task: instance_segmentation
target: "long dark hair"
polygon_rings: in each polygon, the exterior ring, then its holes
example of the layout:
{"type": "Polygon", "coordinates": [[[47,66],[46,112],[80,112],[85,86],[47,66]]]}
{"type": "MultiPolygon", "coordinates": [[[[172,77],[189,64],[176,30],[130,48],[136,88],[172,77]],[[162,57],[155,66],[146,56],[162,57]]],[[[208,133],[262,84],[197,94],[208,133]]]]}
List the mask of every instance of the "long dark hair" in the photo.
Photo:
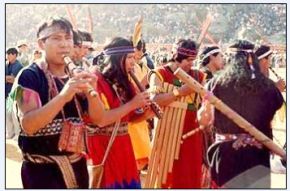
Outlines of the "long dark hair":
{"type": "Polygon", "coordinates": [[[260,71],[258,60],[256,56],[253,51],[255,45],[250,42],[245,40],[236,40],[229,48],[229,52],[227,56],[225,68],[220,74],[215,77],[218,78],[218,84],[225,86],[232,85],[235,91],[237,91],[240,95],[257,94],[267,90],[267,89],[273,85],[273,82],[265,77],[260,71]]]}
{"type": "MultiPolygon", "coordinates": [[[[102,72],[104,76],[110,83],[118,85],[116,86],[125,94],[123,98],[123,96],[121,97],[125,100],[123,101],[128,101],[132,99],[134,95],[131,84],[129,80],[128,75],[125,70],[125,63],[127,55],[128,54],[121,54],[111,55],[106,58],[105,59],[106,65],[102,72]]],[[[120,37],[116,37],[112,39],[112,40],[109,44],[104,47],[104,50],[111,48],[113,48],[125,46],[133,46],[132,42],[124,38],[120,37]]]]}

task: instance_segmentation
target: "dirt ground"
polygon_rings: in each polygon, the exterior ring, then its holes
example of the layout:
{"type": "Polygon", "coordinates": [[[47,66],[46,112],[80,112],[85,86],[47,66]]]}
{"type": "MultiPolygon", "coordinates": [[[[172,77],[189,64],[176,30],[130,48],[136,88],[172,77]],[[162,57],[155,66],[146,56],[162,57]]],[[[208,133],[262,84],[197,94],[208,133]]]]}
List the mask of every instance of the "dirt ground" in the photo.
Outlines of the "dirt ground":
{"type": "MultiPolygon", "coordinates": [[[[16,142],[13,140],[7,140],[6,138],[6,150],[5,173],[6,177],[5,182],[5,188],[8,189],[17,189],[22,188],[20,169],[21,169],[21,153],[16,142]]],[[[276,118],[276,120],[273,126],[273,131],[275,139],[274,140],[277,144],[283,146],[286,140],[286,120],[285,118],[281,120],[282,119],[276,118]]],[[[271,176],[272,183],[271,184],[271,188],[281,189],[286,188],[286,174],[282,174],[272,173],[271,176]]],[[[285,69],[279,69],[281,70],[277,70],[277,72],[282,78],[286,79],[286,76],[285,69]]],[[[141,177],[142,182],[144,182],[145,178],[145,174],[142,174],[141,177]]],[[[282,95],[286,97],[286,93],[282,93],[284,94],[282,95]]],[[[274,81],[275,80],[277,80],[272,76],[274,81]]]]}

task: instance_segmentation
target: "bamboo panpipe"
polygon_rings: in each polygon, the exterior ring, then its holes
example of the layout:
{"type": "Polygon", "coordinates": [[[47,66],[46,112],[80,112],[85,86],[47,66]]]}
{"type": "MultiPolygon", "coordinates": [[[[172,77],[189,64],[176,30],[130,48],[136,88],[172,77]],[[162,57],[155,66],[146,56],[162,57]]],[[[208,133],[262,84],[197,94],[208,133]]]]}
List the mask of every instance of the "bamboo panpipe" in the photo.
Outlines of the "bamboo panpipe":
{"type": "Polygon", "coordinates": [[[183,110],[180,120],[180,126],[177,137],[177,144],[178,142],[179,144],[176,145],[176,147],[174,159],[178,160],[179,158],[180,147],[180,143],[181,139],[183,131],[184,121],[186,113],[186,110],[183,110]]]}
{"type": "MultiPolygon", "coordinates": [[[[150,156],[148,173],[146,178],[144,187],[147,188],[155,188],[155,187],[159,188],[166,183],[167,179],[168,173],[172,171],[175,153],[176,153],[177,145],[181,143],[178,140],[178,134],[182,125],[181,121],[185,119],[180,119],[183,113],[185,113],[187,108],[187,104],[182,103],[185,101],[185,97],[181,97],[176,101],[173,102],[164,108],[164,115],[161,121],[158,121],[156,132],[157,132],[155,137],[153,146],[152,151],[150,156]]],[[[167,92],[172,92],[174,87],[173,85],[167,83],[163,83],[163,89],[167,92]]]]}
{"type": "MultiPolygon", "coordinates": [[[[162,141],[163,142],[161,152],[159,170],[160,168],[157,184],[158,187],[161,187],[162,181],[163,180],[166,175],[167,177],[167,172],[165,172],[165,167],[164,169],[165,164],[165,162],[167,155],[167,150],[169,141],[169,137],[171,132],[171,120],[173,116],[173,108],[167,107],[168,109],[167,114],[168,112],[165,122],[161,124],[165,126],[163,128],[165,129],[164,138],[162,141]]],[[[169,85],[168,92],[172,92],[173,90],[173,86],[171,85],[169,85]]]]}
{"type": "MultiPolygon", "coordinates": [[[[161,120],[158,124],[156,129],[157,133],[155,137],[153,146],[150,157],[149,162],[148,168],[148,172],[146,178],[144,187],[147,188],[154,188],[158,171],[159,170],[158,165],[160,158],[160,152],[162,145],[162,141],[164,136],[164,132],[165,130],[162,125],[165,121],[163,120],[161,120]]],[[[164,114],[163,118],[166,118],[168,112],[168,108],[165,108],[164,110],[164,114]]],[[[165,83],[163,88],[166,92],[168,89],[168,85],[169,84],[165,83]]]]}
{"type": "MultiPolygon", "coordinates": [[[[160,167],[161,152],[163,148],[164,144],[163,143],[166,131],[166,121],[164,120],[162,120],[158,123],[160,123],[160,135],[158,138],[157,144],[156,147],[157,147],[155,155],[155,160],[153,164],[153,169],[151,183],[149,184],[150,188],[152,188],[157,184],[158,188],[159,187],[162,185],[158,185],[158,179],[160,179],[161,170],[160,167]]],[[[168,112],[170,108],[166,107],[165,106],[164,115],[164,119],[167,119],[168,117],[169,112],[168,112]]],[[[167,93],[168,92],[169,84],[165,83],[164,84],[164,89],[167,93]]]]}
{"type": "MultiPolygon", "coordinates": [[[[178,109],[177,112],[174,127],[173,139],[172,144],[173,144],[170,151],[169,167],[168,171],[169,173],[172,172],[173,166],[175,155],[175,151],[177,147],[178,144],[181,144],[177,141],[178,139],[178,133],[180,128],[181,122],[181,117],[183,112],[185,112],[187,111],[181,108],[176,108],[178,109]]],[[[184,102],[185,98],[186,97],[182,97],[178,99],[182,102],[184,102]]]]}
{"type": "Polygon", "coordinates": [[[157,147],[154,145],[157,145],[158,139],[160,136],[160,124],[159,122],[156,128],[156,132],[155,136],[152,150],[150,156],[148,168],[148,172],[146,177],[144,187],[147,188],[152,188],[149,185],[151,184],[152,178],[152,174],[154,170],[153,167],[153,165],[155,161],[156,157],[156,153],[157,147]]]}
{"type": "Polygon", "coordinates": [[[168,139],[169,141],[167,147],[166,155],[164,163],[162,182],[162,184],[166,184],[168,172],[169,172],[169,168],[171,161],[171,150],[174,146],[174,144],[176,141],[175,137],[178,137],[173,134],[177,132],[175,131],[178,127],[178,123],[176,127],[176,121],[178,121],[177,115],[179,108],[172,107],[174,108],[170,109],[172,110],[172,118],[170,119],[171,123],[170,124],[167,128],[171,129],[170,130],[169,138],[168,139]]]}
{"type": "Polygon", "coordinates": [[[199,93],[203,96],[207,95],[210,102],[212,104],[220,111],[239,126],[249,133],[251,135],[258,141],[264,145],[270,150],[281,157],[285,160],[286,160],[286,153],[283,149],[276,145],[273,141],[258,130],[251,124],[242,117],[237,113],[230,108],[219,99],[215,96],[210,94],[205,88],[180,68],[178,68],[174,73],[175,77],[176,76],[198,93],[199,93]]]}

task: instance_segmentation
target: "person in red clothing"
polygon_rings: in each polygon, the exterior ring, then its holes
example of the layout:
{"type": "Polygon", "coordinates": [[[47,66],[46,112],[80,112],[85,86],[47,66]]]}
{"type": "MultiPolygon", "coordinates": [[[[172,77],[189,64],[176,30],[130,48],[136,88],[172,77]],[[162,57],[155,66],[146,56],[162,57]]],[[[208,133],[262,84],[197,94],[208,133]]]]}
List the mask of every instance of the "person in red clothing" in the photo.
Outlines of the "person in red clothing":
{"type": "MultiPolygon", "coordinates": [[[[173,73],[179,66],[182,69],[195,79],[201,83],[204,83],[205,75],[200,71],[192,69],[193,62],[196,58],[197,52],[197,44],[192,40],[181,39],[177,44],[177,48],[174,52],[172,59],[167,64],[156,69],[156,72],[150,76],[150,86],[154,87],[162,87],[162,83],[166,82],[179,88],[172,92],[155,94],[154,99],[160,106],[164,106],[168,105],[174,101],[179,97],[187,97],[186,100],[188,107],[184,121],[183,134],[199,127],[199,125],[196,119],[197,110],[199,106],[200,99],[199,95],[189,88],[189,86],[182,84],[173,73]]],[[[162,186],[164,188],[201,188],[202,166],[202,134],[199,132],[183,141],[183,143],[180,148],[179,159],[174,161],[172,173],[168,174],[167,179],[167,183],[162,186]]]]}
{"type": "Polygon", "coordinates": [[[103,52],[94,59],[95,64],[102,55],[106,63],[105,68],[100,72],[96,69],[93,71],[98,77],[97,87],[98,93],[103,104],[103,108],[96,108],[101,114],[99,119],[92,121],[99,126],[93,132],[89,133],[88,140],[88,156],[89,160],[93,165],[97,165],[101,163],[108,145],[108,143],[114,128],[114,124],[118,119],[122,119],[114,141],[104,165],[104,173],[102,178],[100,188],[141,188],[141,184],[136,164],[130,137],[128,133],[128,122],[139,121],[146,119],[148,117],[152,117],[152,113],[150,109],[143,107],[149,104],[149,94],[145,92],[136,94],[133,84],[129,81],[128,72],[132,70],[135,63],[134,52],[134,48],[131,41],[120,37],[116,37],[105,47],[103,52]],[[139,113],[141,107],[145,112],[139,113]]]}

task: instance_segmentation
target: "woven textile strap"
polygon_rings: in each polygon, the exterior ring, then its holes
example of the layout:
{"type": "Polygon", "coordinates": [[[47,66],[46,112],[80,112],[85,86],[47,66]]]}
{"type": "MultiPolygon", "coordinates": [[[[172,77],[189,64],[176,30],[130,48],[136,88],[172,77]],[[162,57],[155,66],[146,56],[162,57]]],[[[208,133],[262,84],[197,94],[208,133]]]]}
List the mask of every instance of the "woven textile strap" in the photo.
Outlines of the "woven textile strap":
{"type": "Polygon", "coordinates": [[[56,163],[58,166],[62,174],[67,188],[78,188],[78,185],[76,179],[71,163],[73,163],[79,161],[82,157],[82,155],[80,154],[74,154],[69,156],[65,156],[49,155],[48,156],[33,154],[24,153],[23,156],[24,160],[29,161],[35,163],[41,164],[48,163],[56,163]]]}
{"type": "MultiPolygon", "coordinates": [[[[94,126],[88,127],[88,136],[100,135],[111,136],[115,128],[115,124],[113,124],[100,128],[96,126],[94,126]]],[[[126,122],[121,122],[117,131],[117,134],[115,135],[119,136],[128,134],[128,123],[126,122]]]]}
{"type": "Polygon", "coordinates": [[[239,134],[219,134],[217,133],[215,137],[216,137],[216,143],[224,142],[229,141],[234,141],[232,146],[237,150],[242,147],[244,147],[248,145],[250,146],[254,146],[260,149],[262,148],[262,144],[258,142],[255,138],[248,134],[243,133],[239,134]]]}

